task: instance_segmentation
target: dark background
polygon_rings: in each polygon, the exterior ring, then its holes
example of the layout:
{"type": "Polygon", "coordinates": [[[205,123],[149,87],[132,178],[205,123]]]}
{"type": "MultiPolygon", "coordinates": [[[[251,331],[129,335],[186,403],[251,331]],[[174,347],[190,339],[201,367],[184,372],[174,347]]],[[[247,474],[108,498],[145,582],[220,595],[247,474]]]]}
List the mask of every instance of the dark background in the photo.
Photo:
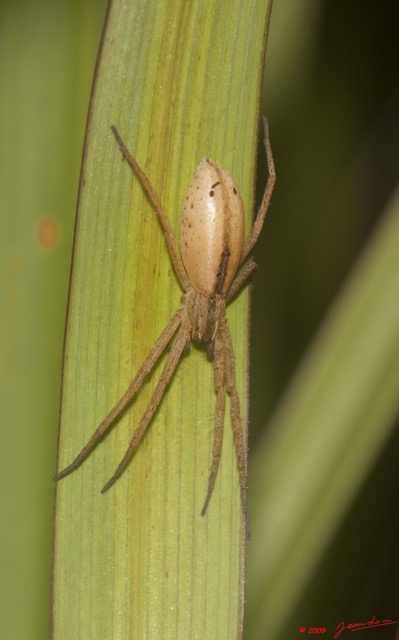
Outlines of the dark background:
{"type": "MultiPolygon", "coordinates": [[[[326,0],[307,4],[306,15],[301,13],[296,2],[284,3],[289,16],[281,28],[277,12],[279,1],[274,1],[265,76],[263,110],[268,116],[277,172],[277,182],[265,230],[255,250],[255,257],[260,269],[253,295],[252,320],[250,449],[254,451],[271,415],[345,279],[373,233],[398,184],[399,160],[399,3],[389,0],[382,1],[326,0]]],[[[399,529],[398,506],[399,470],[398,466],[399,434],[398,428],[369,473],[368,477],[301,600],[293,617],[286,621],[285,638],[304,637],[297,632],[301,626],[321,626],[332,630],[342,619],[347,623],[366,621],[373,616],[399,619],[399,529]]],[[[358,637],[395,638],[399,628],[395,625],[357,632],[358,637]]],[[[259,147],[258,199],[264,183],[264,150],[259,147]]]]}

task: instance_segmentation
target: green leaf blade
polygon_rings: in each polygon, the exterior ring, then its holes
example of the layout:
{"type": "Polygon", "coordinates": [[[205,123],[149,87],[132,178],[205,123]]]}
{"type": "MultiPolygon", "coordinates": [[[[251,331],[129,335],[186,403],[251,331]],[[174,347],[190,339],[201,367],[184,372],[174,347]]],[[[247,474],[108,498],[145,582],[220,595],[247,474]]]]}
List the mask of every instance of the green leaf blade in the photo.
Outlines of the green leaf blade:
{"type": "MultiPolygon", "coordinates": [[[[178,238],[182,201],[194,170],[204,156],[210,156],[234,176],[242,193],[250,229],[257,122],[266,28],[270,5],[255,1],[247,12],[243,2],[173,3],[147,2],[130,7],[115,1],[111,7],[88,130],[86,156],[81,188],[65,357],[59,469],[71,461],[124,391],[157,338],[178,307],[182,294],[170,263],[160,225],[137,179],[121,156],[109,127],[114,125],[156,189],[178,238]]],[[[175,374],[149,430],[125,473],[104,496],[99,492],[123,456],[133,432],[145,410],[165,362],[165,353],[137,396],[80,468],[58,484],[54,578],[54,638],[222,638],[240,637],[242,626],[244,544],[238,481],[230,421],[226,416],[222,465],[207,515],[200,517],[205,498],[212,451],[215,396],[212,367],[202,351],[192,349],[175,374]]],[[[227,311],[236,349],[237,382],[246,424],[247,344],[243,339],[248,315],[248,297],[244,292],[227,311]]]]}

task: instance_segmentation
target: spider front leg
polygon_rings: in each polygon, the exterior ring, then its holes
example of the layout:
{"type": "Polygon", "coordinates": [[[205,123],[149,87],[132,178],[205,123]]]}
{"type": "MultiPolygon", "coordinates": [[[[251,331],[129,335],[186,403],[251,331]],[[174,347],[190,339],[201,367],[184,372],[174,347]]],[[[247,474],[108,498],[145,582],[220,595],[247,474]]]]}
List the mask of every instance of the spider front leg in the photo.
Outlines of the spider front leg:
{"type": "Polygon", "coordinates": [[[241,265],[251,251],[257,240],[261,232],[267,211],[269,206],[273,191],[276,177],[274,162],[270,144],[267,119],[263,116],[264,132],[264,142],[267,160],[268,170],[268,178],[261,204],[254,222],[253,228],[251,233],[244,245],[241,260],[241,265]]]}

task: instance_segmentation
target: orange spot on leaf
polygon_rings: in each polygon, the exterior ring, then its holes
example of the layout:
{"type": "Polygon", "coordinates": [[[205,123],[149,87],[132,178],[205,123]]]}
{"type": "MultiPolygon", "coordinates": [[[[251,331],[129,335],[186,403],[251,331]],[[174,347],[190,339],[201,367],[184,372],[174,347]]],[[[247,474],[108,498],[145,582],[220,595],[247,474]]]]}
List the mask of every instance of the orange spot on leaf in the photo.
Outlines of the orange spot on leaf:
{"type": "Polygon", "coordinates": [[[39,244],[44,248],[48,249],[53,248],[57,245],[59,238],[59,228],[58,224],[54,219],[47,218],[40,221],[37,232],[39,244]]]}

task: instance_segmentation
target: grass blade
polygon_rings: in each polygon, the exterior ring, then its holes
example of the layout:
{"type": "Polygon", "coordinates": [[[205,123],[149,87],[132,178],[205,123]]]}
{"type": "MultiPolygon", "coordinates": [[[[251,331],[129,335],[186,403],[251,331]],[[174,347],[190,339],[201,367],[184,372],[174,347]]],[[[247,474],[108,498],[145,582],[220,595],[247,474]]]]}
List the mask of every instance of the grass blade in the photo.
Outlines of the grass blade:
{"type": "MultiPolygon", "coordinates": [[[[178,305],[181,294],[169,262],[159,224],[136,179],[122,160],[109,126],[114,125],[153,183],[177,232],[184,193],[195,168],[204,156],[210,156],[233,175],[240,187],[247,213],[247,233],[250,227],[260,91],[270,2],[221,1],[160,3],[154,0],[129,4],[116,0],[111,5],[89,121],[76,231],[64,367],[59,469],[71,461],[124,390],[178,305]]],[[[206,518],[200,516],[206,490],[211,454],[215,397],[212,370],[203,353],[193,350],[177,372],[149,432],[126,472],[105,496],[99,491],[115,469],[129,442],[129,437],[145,409],[164,359],[110,434],[79,469],[58,484],[57,495],[54,580],[53,638],[227,638],[240,637],[242,620],[244,552],[236,463],[228,421],[220,474],[206,518]]],[[[246,416],[247,345],[243,331],[248,316],[247,295],[243,293],[227,313],[235,342],[238,386],[246,416]]]]}

